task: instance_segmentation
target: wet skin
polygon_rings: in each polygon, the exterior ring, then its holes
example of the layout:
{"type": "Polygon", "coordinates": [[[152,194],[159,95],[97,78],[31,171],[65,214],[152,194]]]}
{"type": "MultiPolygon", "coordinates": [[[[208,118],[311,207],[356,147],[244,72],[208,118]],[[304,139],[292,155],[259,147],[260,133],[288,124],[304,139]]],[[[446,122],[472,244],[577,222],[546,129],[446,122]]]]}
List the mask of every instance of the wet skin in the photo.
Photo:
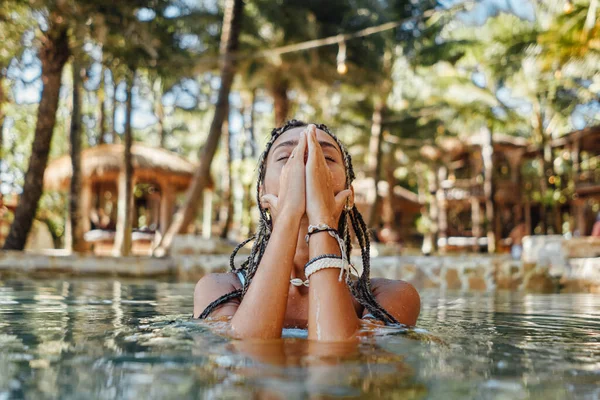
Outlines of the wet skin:
{"type": "MultiPolygon", "coordinates": [[[[261,205],[270,211],[273,221],[273,233],[255,276],[243,301],[235,299],[219,307],[210,316],[233,316],[232,325],[240,337],[270,338],[281,336],[281,327],[309,328],[309,338],[327,341],[347,340],[358,328],[358,319],[368,312],[353,298],[343,282],[338,282],[339,269],[325,269],[311,276],[309,288],[290,285],[289,278],[305,279],[304,266],[309,259],[319,254],[340,252],[336,241],[325,233],[313,235],[308,245],[303,238],[309,225],[324,222],[334,227],[346,202],[353,204],[353,188],[345,189],[346,175],[342,154],[334,139],[326,132],[313,128],[298,127],[284,132],[274,143],[267,157],[264,184],[260,186],[261,205]],[[262,324],[256,322],[270,317],[274,322],[262,324]],[[243,317],[236,312],[241,308],[249,316],[243,317]],[[247,324],[253,324],[254,328],[247,328],[247,324]]],[[[415,325],[420,311],[420,298],[413,286],[406,282],[374,278],[371,287],[377,302],[404,325],[415,325]]],[[[197,283],[194,298],[194,317],[198,316],[210,302],[222,295],[242,287],[236,274],[209,274],[197,283]]]]}

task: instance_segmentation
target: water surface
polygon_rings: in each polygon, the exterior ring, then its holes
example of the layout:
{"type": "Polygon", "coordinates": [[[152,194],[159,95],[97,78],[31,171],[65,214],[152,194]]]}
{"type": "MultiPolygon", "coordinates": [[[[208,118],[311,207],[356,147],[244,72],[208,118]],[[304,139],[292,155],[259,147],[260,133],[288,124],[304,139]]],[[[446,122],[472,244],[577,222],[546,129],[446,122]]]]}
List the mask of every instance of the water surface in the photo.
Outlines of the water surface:
{"type": "Polygon", "coordinates": [[[422,291],[422,309],[416,333],[385,329],[355,345],[323,345],[306,341],[303,330],[286,330],[284,340],[261,343],[243,343],[216,334],[205,324],[191,320],[193,284],[119,280],[80,280],[58,281],[10,280],[0,282],[0,398],[50,398],[73,399],[110,398],[240,398],[332,398],[533,399],[600,398],[600,296],[589,294],[447,293],[436,291],[422,291]]]}

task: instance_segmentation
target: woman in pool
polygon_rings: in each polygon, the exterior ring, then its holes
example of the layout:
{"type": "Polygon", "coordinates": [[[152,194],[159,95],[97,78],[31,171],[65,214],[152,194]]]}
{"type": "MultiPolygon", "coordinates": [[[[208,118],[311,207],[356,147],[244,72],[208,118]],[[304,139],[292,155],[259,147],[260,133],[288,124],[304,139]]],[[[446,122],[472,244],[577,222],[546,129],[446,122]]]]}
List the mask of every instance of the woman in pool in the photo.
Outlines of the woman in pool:
{"type": "Polygon", "coordinates": [[[354,204],[354,193],[351,185],[354,175],[350,156],[339,140],[323,125],[309,125],[292,119],[282,127],[274,129],[259,162],[257,196],[260,213],[259,225],[255,235],[238,246],[231,256],[232,273],[206,275],[196,285],[194,296],[194,318],[231,316],[231,327],[235,337],[263,339],[280,338],[284,327],[308,328],[308,338],[324,341],[341,341],[352,339],[360,326],[360,318],[373,318],[389,324],[415,325],[420,311],[420,299],[416,289],[406,282],[383,279],[370,279],[369,241],[366,224],[354,204]],[[350,224],[361,248],[363,271],[358,277],[350,273],[350,224]],[[232,266],[236,251],[251,240],[255,240],[250,255],[239,269],[232,266]]]}

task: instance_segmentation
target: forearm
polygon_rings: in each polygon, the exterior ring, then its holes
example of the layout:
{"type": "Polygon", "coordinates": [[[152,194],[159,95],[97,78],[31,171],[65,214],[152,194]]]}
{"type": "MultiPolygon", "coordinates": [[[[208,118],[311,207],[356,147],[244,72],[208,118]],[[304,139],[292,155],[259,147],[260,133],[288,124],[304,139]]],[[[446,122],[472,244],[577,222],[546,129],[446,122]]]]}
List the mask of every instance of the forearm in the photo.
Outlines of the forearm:
{"type": "Polygon", "coordinates": [[[240,338],[259,338],[264,339],[280,337],[282,331],[288,299],[290,277],[296,248],[300,221],[298,217],[283,214],[279,216],[255,275],[249,288],[235,314],[232,319],[231,324],[234,335],[240,338]]]}
{"type": "MultiPolygon", "coordinates": [[[[340,270],[336,268],[327,268],[316,272],[310,276],[309,303],[309,316],[308,321],[309,339],[324,341],[343,341],[353,338],[359,326],[359,321],[354,308],[350,291],[345,281],[345,276],[339,281],[340,270]]],[[[340,250],[336,240],[327,233],[319,233],[311,237],[309,245],[309,254],[311,259],[322,254],[340,254],[340,250]]]]}

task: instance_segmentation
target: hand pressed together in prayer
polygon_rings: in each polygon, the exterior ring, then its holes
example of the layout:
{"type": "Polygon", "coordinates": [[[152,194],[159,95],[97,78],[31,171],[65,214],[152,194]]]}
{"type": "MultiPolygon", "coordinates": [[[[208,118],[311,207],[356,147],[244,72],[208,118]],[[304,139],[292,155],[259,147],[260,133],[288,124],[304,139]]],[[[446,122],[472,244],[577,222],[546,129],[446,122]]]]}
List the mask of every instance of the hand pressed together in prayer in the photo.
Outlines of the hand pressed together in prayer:
{"type": "Polygon", "coordinates": [[[288,156],[284,155],[276,160],[286,162],[281,171],[279,183],[280,187],[279,196],[272,194],[266,194],[261,197],[261,207],[268,209],[275,222],[280,213],[291,214],[295,216],[307,215],[309,223],[314,225],[324,223],[330,226],[335,227],[348,198],[352,193],[351,189],[346,189],[334,194],[333,176],[327,162],[333,162],[332,158],[327,159],[319,142],[316,135],[316,126],[312,123],[301,134],[298,143],[288,156]]]}

